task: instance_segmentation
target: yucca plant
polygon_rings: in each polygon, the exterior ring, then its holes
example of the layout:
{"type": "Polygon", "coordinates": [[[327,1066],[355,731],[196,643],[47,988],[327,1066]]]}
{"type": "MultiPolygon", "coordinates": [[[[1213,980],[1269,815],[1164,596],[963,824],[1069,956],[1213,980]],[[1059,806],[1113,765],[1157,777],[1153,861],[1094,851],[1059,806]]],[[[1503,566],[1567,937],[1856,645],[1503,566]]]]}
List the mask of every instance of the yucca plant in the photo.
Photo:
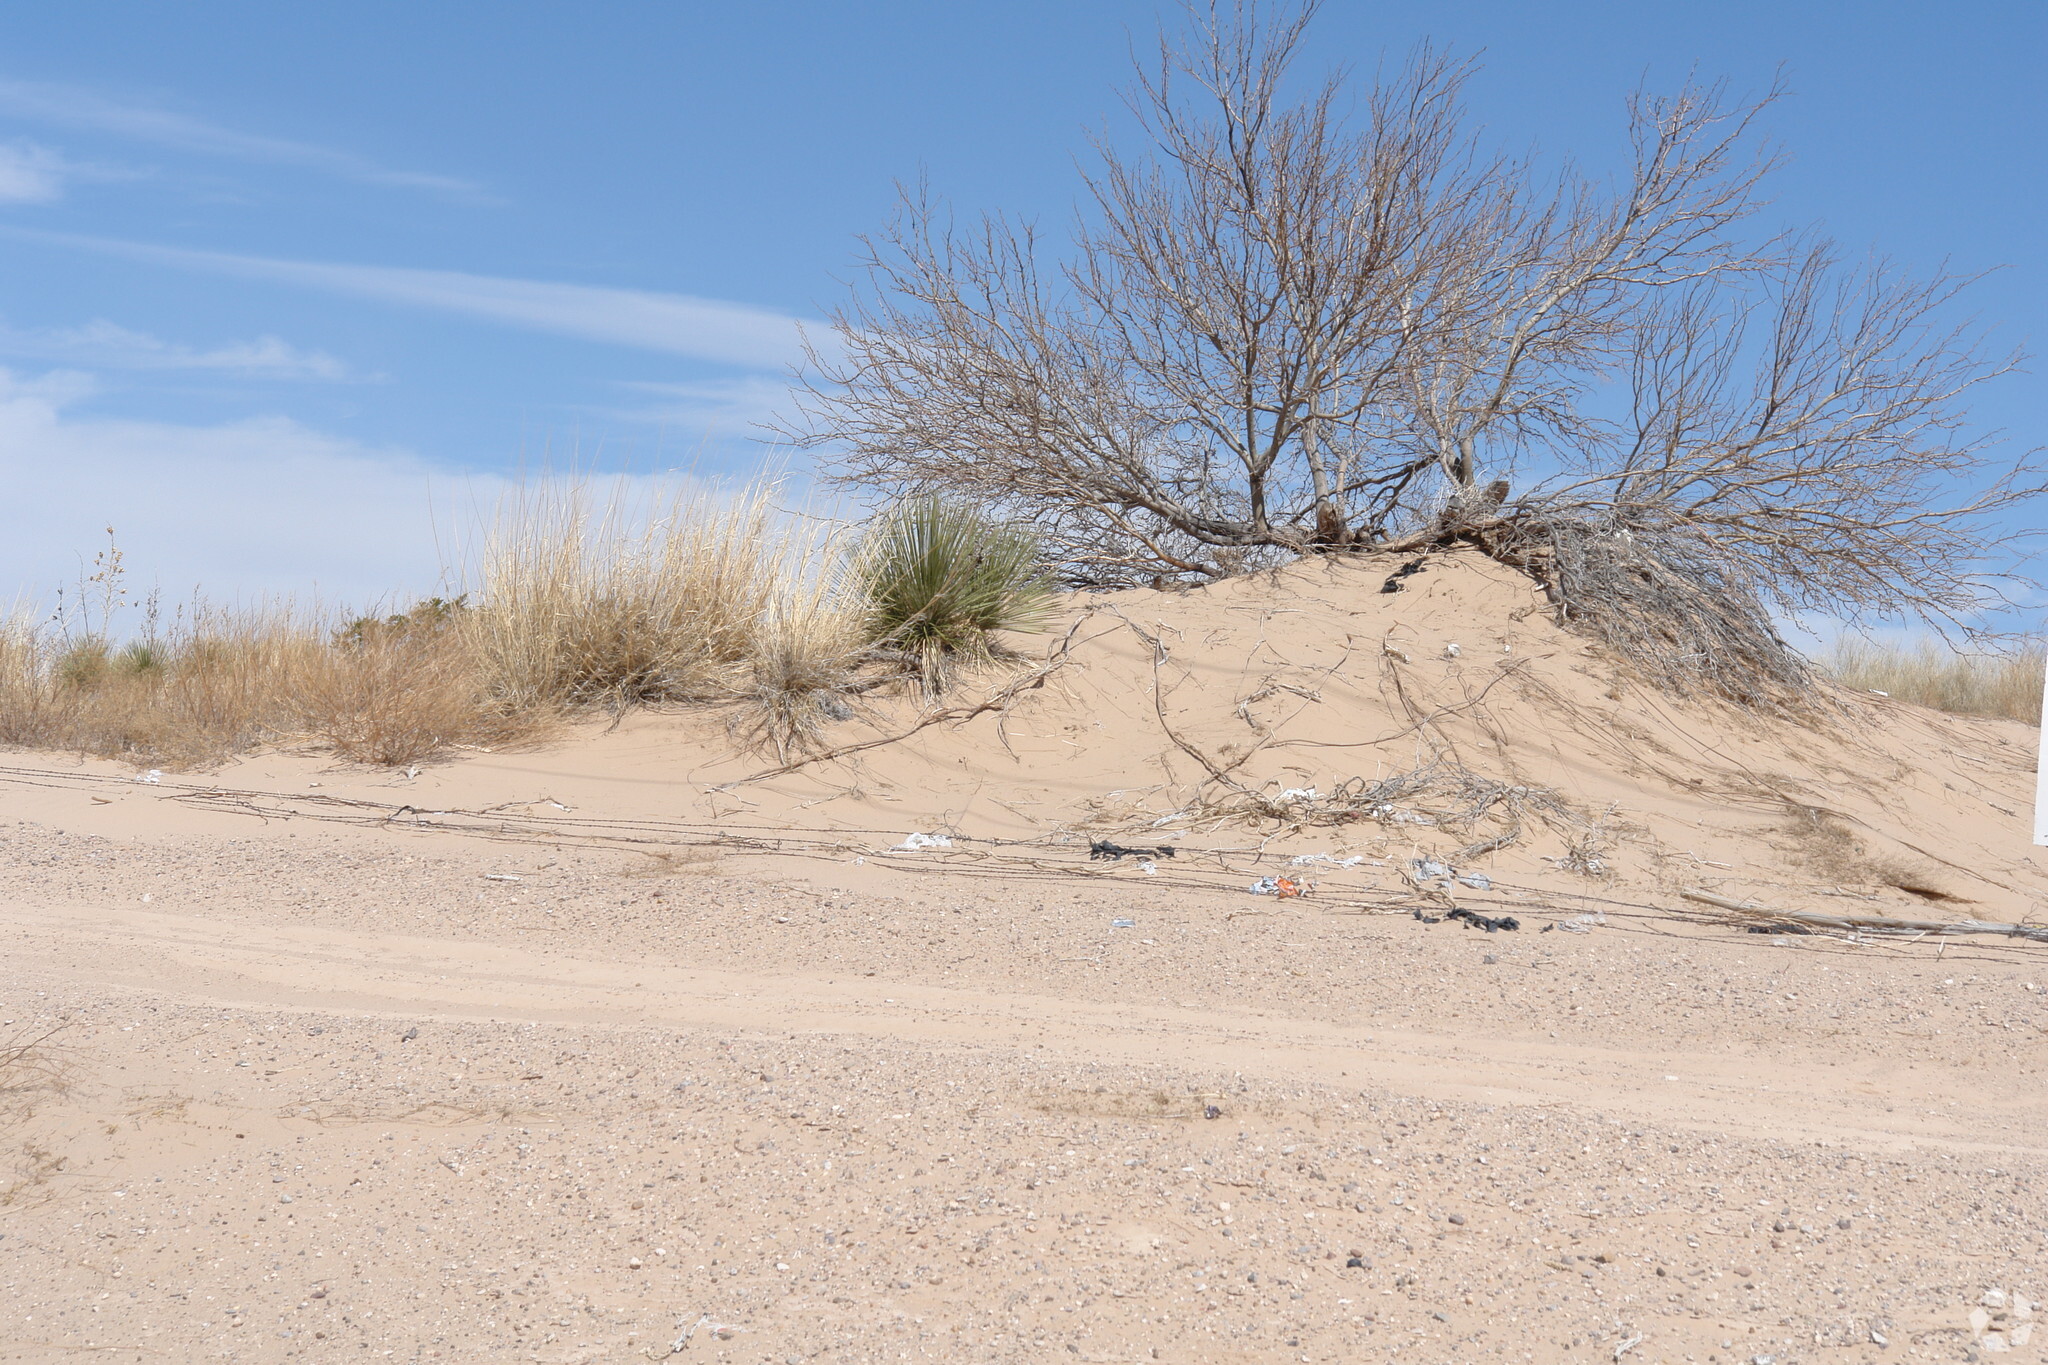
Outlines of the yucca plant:
{"type": "Polygon", "coordinates": [[[986,664],[1003,654],[997,632],[1042,630],[1056,608],[1053,590],[1040,565],[1040,542],[1029,530],[995,519],[981,508],[920,495],[884,514],[870,529],[853,556],[853,577],[864,601],[869,638],[882,649],[897,652],[929,695],[944,691],[960,667],[986,664]]]}

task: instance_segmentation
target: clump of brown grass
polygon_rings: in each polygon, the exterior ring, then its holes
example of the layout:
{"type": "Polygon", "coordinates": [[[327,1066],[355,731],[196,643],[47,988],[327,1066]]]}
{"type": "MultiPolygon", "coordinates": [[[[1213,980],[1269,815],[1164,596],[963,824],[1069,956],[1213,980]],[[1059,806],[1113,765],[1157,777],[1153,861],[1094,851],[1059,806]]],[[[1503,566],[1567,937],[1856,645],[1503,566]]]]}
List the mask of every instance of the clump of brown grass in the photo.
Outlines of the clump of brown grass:
{"type": "Polygon", "coordinates": [[[27,747],[67,749],[96,756],[199,765],[251,747],[279,730],[289,689],[285,680],[318,645],[285,612],[263,611],[236,615],[196,612],[172,632],[115,650],[102,636],[78,636],[57,625],[32,621],[19,612],[0,629],[0,741],[27,747]]]}
{"type": "Polygon", "coordinates": [[[1853,829],[1840,815],[1815,807],[1792,807],[1785,827],[1794,853],[1814,873],[1837,884],[1892,888],[1934,903],[1967,902],[1968,898],[1948,888],[1943,871],[1917,856],[1876,848],[1874,837],[1853,829]]]}
{"type": "Polygon", "coordinates": [[[817,522],[777,515],[772,483],[731,491],[675,488],[636,500],[622,483],[599,501],[581,486],[543,488],[502,508],[476,572],[481,606],[461,619],[491,697],[510,713],[568,714],[582,707],[703,703],[732,706],[728,729],[743,744],[787,757],[818,745],[825,724],[847,718],[868,648],[841,577],[830,571],[838,550],[817,522]]]}
{"type": "Polygon", "coordinates": [[[821,586],[789,594],[763,614],[752,643],[750,674],[737,690],[731,732],[750,748],[773,752],[781,762],[822,747],[826,725],[851,718],[863,681],[860,670],[869,657],[868,641],[856,614],[829,590],[821,586]]]}
{"type": "Polygon", "coordinates": [[[41,621],[21,612],[0,620],[0,745],[62,750],[171,767],[203,766],[266,744],[313,744],[352,761],[398,767],[462,746],[493,747],[530,740],[583,709],[634,704],[705,703],[731,706],[734,736],[784,757],[815,745],[825,724],[845,717],[869,644],[831,566],[843,557],[816,525],[775,515],[772,484],[726,493],[672,489],[635,500],[624,481],[598,499],[583,485],[544,482],[507,502],[469,570],[473,594],[428,600],[397,614],[346,619],[278,604],[231,612],[196,604],[160,630],[153,610],[139,640],[119,645],[110,627],[124,595],[120,552],[109,544],[80,590],[91,610],[41,621]]]}
{"type": "Polygon", "coordinates": [[[275,605],[231,612],[197,607],[170,628],[120,648],[17,613],[0,625],[0,743],[176,767],[200,767],[266,744],[312,743],[353,761],[396,766],[432,756],[453,744],[503,742],[528,724],[489,703],[462,635],[458,630],[339,632],[323,621],[275,605]]]}
{"type": "Polygon", "coordinates": [[[1959,653],[1929,639],[1907,644],[1844,640],[1822,662],[1829,673],[1848,686],[1885,693],[1891,697],[1953,713],[1998,717],[2033,724],[2041,724],[2044,668],[2048,668],[2048,646],[2039,645],[2005,654],[1959,653]]]}
{"type": "Polygon", "coordinates": [[[524,493],[502,509],[483,550],[476,584],[482,604],[464,623],[492,697],[516,711],[599,705],[715,700],[731,694],[745,678],[757,629],[789,573],[780,545],[770,534],[773,486],[757,485],[727,497],[714,491],[673,491],[636,502],[622,483],[597,506],[582,485],[547,485],[524,493]]]}
{"type": "Polygon", "coordinates": [[[537,712],[518,712],[491,698],[472,643],[458,618],[349,632],[308,658],[295,685],[299,727],[341,757],[373,765],[400,766],[431,758],[456,745],[496,747],[533,738],[546,729],[550,718],[537,712]]]}

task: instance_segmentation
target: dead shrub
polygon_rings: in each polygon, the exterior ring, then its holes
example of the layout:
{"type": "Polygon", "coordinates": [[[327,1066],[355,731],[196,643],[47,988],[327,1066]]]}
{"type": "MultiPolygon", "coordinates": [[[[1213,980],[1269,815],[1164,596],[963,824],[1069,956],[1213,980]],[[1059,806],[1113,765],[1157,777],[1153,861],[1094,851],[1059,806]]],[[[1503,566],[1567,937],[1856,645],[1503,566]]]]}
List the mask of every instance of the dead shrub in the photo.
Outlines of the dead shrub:
{"type": "Polygon", "coordinates": [[[340,641],[311,660],[297,693],[304,730],[342,758],[378,766],[403,766],[436,757],[456,745],[493,747],[533,737],[545,727],[544,716],[517,713],[493,704],[467,640],[455,629],[379,631],[340,641]]]}

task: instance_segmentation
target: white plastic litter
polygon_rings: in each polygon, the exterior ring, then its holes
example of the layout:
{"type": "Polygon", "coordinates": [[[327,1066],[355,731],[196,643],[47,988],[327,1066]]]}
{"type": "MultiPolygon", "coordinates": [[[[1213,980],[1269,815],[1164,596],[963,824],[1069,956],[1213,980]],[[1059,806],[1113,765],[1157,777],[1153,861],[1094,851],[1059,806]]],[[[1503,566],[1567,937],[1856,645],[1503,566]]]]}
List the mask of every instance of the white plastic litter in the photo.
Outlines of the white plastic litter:
{"type": "Polygon", "coordinates": [[[481,874],[483,879],[496,881],[511,882],[518,882],[524,880],[521,876],[513,874],[481,874]]]}
{"type": "Polygon", "coordinates": [[[1603,927],[1605,923],[1604,915],[1596,912],[1577,916],[1557,923],[1555,927],[1560,930],[1577,933],[1589,933],[1593,927],[1603,927]]]}
{"type": "Polygon", "coordinates": [[[1305,788],[1290,788],[1282,790],[1275,799],[1280,803],[1285,803],[1297,801],[1306,802],[1314,802],[1321,799],[1319,792],[1313,787],[1305,788]]]}
{"type": "Polygon", "coordinates": [[[1454,659],[1460,657],[1462,651],[1460,645],[1454,641],[1446,645],[1444,653],[1446,657],[1454,659]]]}
{"type": "Polygon", "coordinates": [[[160,783],[163,775],[161,770],[151,769],[135,778],[136,782],[148,784],[156,784],[160,783]]]}
{"type": "Polygon", "coordinates": [[[1418,879],[1424,881],[1451,879],[1454,875],[1453,869],[1443,863],[1428,859],[1413,859],[1411,864],[1418,879]]]}
{"type": "Polygon", "coordinates": [[[1139,863],[1139,871],[1145,875],[1156,875],[1158,871],[1156,863],[1149,860],[1139,863]]]}
{"type": "Polygon", "coordinates": [[[1493,885],[1489,877],[1484,874],[1471,873],[1459,875],[1456,879],[1460,884],[1472,889],[1482,891],[1490,891],[1493,885]]]}
{"type": "Polygon", "coordinates": [[[915,831],[891,851],[916,851],[926,849],[953,847],[949,836],[942,834],[928,834],[915,831]]]}
{"type": "Polygon", "coordinates": [[[1298,866],[1325,864],[1341,868],[1348,868],[1362,865],[1383,866],[1380,862],[1368,858],[1363,855],[1354,855],[1340,859],[1329,853],[1312,853],[1293,857],[1290,861],[1291,865],[1298,866]]]}

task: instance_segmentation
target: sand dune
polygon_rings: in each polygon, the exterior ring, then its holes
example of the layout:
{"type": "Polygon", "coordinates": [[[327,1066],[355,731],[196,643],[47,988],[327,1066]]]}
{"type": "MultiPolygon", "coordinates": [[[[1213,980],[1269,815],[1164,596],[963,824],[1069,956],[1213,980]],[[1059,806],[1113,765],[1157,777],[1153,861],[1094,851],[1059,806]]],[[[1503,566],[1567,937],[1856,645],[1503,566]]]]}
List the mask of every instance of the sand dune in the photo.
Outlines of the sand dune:
{"type": "Polygon", "coordinates": [[[2048,943],[1765,931],[1687,895],[1863,919],[2042,921],[2048,870],[2029,841],[2035,732],[1844,694],[1825,723],[1761,717],[1644,690],[1551,620],[1529,583],[1481,560],[1444,556],[1385,593],[1386,571],[1319,563],[1192,593],[1132,592],[1084,599],[1010,676],[970,682],[936,724],[905,698],[877,699],[828,738],[855,751],[788,770],[732,750],[721,716],[634,714],[535,752],[475,753],[408,775],[286,752],[148,782],[115,765],[11,754],[0,776],[8,880],[0,899],[0,1040],[49,1037],[7,1083],[0,1230],[0,1360],[129,1359],[1452,1361],[1952,1359],[1999,1346],[2033,1359],[2032,1300],[2048,1296],[2048,1099],[2036,1061],[2048,1029],[2048,943]]]}

